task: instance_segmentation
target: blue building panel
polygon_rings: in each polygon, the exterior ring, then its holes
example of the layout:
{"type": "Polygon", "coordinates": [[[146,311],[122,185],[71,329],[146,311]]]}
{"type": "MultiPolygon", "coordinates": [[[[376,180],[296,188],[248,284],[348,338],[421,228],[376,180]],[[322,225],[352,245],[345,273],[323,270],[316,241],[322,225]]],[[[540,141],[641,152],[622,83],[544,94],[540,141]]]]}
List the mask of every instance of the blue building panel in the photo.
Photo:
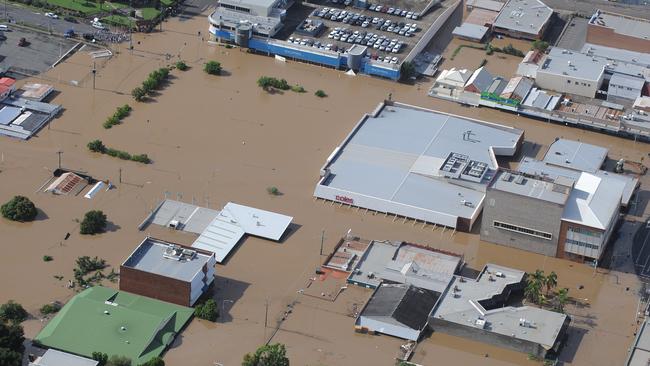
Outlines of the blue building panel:
{"type": "Polygon", "coordinates": [[[374,65],[369,62],[363,62],[361,68],[361,72],[371,75],[380,76],[386,78],[394,80],[398,80],[400,76],[400,72],[399,69],[385,68],[374,65]]]}

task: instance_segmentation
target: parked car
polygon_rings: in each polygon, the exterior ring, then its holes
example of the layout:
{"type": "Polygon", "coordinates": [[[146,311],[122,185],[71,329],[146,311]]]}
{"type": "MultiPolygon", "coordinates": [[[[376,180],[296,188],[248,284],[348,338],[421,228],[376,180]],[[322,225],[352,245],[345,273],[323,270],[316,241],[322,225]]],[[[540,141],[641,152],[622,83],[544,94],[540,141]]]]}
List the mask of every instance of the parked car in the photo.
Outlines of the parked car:
{"type": "Polygon", "coordinates": [[[50,12],[46,12],[44,15],[47,17],[54,19],[58,19],[58,15],[54,13],[50,12]]]}
{"type": "Polygon", "coordinates": [[[65,31],[64,36],[66,38],[74,38],[76,35],[73,29],[69,29],[65,31]]]}
{"type": "Polygon", "coordinates": [[[1,24],[0,25],[0,31],[9,31],[9,29],[7,25],[1,24]]]}

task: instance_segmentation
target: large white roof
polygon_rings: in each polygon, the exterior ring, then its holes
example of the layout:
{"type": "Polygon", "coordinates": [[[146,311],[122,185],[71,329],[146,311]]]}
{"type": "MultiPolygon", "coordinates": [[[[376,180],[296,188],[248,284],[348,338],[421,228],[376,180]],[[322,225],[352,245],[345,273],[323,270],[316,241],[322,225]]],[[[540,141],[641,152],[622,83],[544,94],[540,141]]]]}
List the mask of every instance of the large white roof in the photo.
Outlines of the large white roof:
{"type": "Polygon", "coordinates": [[[210,251],[215,253],[217,262],[221,263],[224,260],[245,234],[253,235],[272,240],[279,240],[288,227],[293,218],[288,216],[229,202],[206,228],[192,245],[193,247],[210,251]]]}
{"type": "Polygon", "coordinates": [[[574,187],[566,204],[562,219],[566,221],[577,223],[582,225],[599,229],[606,230],[613,216],[618,214],[622,196],[625,186],[624,182],[617,180],[611,180],[606,184],[601,184],[602,178],[592,174],[582,172],[574,187]]]}

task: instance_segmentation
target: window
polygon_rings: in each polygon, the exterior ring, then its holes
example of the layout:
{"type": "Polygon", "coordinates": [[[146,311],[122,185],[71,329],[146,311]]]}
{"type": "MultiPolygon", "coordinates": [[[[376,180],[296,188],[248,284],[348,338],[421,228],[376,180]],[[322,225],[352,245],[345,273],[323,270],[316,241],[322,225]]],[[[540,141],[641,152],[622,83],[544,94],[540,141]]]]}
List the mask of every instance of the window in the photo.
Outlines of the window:
{"type": "Polygon", "coordinates": [[[506,230],[523,234],[540,238],[548,240],[552,240],[552,234],[531,229],[523,227],[505,223],[498,221],[493,221],[493,225],[494,227],[506,230]]]}
{"type": "Polygon", "coordinates": [[[597,245],[591,244],[576,240],[570,239],[566,239],[566,243],[569,244],[577,245],[583,247],[589,248],[590,249],[594,249],[598,250],[599,249],[599,245],[597,245]]]}

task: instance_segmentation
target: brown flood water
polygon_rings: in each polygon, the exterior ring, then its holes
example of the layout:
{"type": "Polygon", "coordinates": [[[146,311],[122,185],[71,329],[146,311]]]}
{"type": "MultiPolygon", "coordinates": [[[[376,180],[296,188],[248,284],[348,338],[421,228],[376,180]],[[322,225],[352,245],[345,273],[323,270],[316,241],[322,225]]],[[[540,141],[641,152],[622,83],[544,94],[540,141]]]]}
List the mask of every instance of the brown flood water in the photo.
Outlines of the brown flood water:
{"type": "MultiPolygon", "coordinates": [[[[367,300],[369,291],[350,287],[333,303],[297,294],[324,258],[319,256],[321,230],[325,230],[326,253],[349,228],[360,237],[411,241],[463,253],[471,266],[478,268],[489,261],[530,271],[539,268],[558,273],[560,287],[570,287],[570,294],[589,305],[584,307],[568,306],[575,327],[562,360],[571,365],[621,365],[635,332],[638,280],[632,275],[596,273],[587,266],[480,242],[477,234],[455,233],[406,223],[313,200],[312,194],[320,166],[361,116],[390,94],[399,101],[526,129],[526,139],[540,144],[528,152],[537,155],[558,135],[609,147],[611,156],[638,160],[650,151],[650,146],[599,134],[540,122],[488,109],[465,108],[425,96],[431,81],[408,86],[363,76],[349,77],[341,72],[298,63],[279,63],[274,59],[210,45],[197,39],[197,31],[206,32],[206,18],[197,16],[189,21],[166,21],[164,34],[136,35],[136,50],[131,53],[123,49],[109,61],[99,62],[95,91],[90,76],[92,61],[83,51],[36,80],[52,82],[61,93],[54,101],[66,107],[62,116],[28,142],[0,139],[0,202],[16,194],[28,195],[42,211],[37,222],[22,225],[0,220],[0,236],[6,254],[0,257],[0,302],[14,298],[35,315],[41,305],[54,300],[66,301],[74,293],[64,286],[72,274],[74,260],[81,255],[101,256],[116,268],[146,234],[190,244],[195,237],[152,226],[140,233],[136,227],[164,194],[216,208],[231,200],[294,216],[298,229],[282,244],[247,237],[224,266],[217,266],[217,301],[227,309],[217,325],[193,320],[164,358],[169,365],[211,365],[216,361],[228,365],[240,364],[242,356],[266,341],[288,304],[296,302],[292,312],[272,340],[285,343],[293,365],[391,365],[402,341],[391,337],[354,334],[350,308],[367,300]],[[123,182],[110,192],[101,192],[92,200],[35,193],[56,165],[58,150],[63,151],[63,166],[116,182],[121,168],[123,182]],[[179,55],[193,67],[188,72],[173,71],[170,84],[149,103],[134,103],[128,94],[154,69],[166,65],[165,54],[179,55]],[[84,145],[97,137],[107,145],[135,153],[148,153],[155,163],[146,166],[89,153],[84,145]],[[76,220],[90,209],[103,209],[111,222],[109,233],[92,237],[80,237],[76,220]],[[255,86],[260,75],[273,75],[304,86],[309,93],[267,94],[255,86]],[[106,131],[100,124],[120,105],[127,103],[135,108],[123,124],[106,131]],[[212,59],[222,62],[226,74],[218,77],[203,74],[202,63],[212,59]],[[268,186],[277,186],[284,194],[273,198],[265,192],[268,186]],[[319,99],[312,94],[316,89],[324,89],[330,97],[319,99]],[[45,253],[54,257],[52,262],[41,261],[45,253]],[[263,327],[268,302],[268,330],[263,327]],[[66,276],[61,282],[54,275],[66,276]],[[64,242],[65,233],[73,234],[64,242]]],[[[478,364],[485,365],[528,365],[527,355],[436,333],[419,345],[413,360],[426,365],[478,364]]],[[[35,318],[25,323],[27,337],[34,337],[44,324],[35,318]]]]}

